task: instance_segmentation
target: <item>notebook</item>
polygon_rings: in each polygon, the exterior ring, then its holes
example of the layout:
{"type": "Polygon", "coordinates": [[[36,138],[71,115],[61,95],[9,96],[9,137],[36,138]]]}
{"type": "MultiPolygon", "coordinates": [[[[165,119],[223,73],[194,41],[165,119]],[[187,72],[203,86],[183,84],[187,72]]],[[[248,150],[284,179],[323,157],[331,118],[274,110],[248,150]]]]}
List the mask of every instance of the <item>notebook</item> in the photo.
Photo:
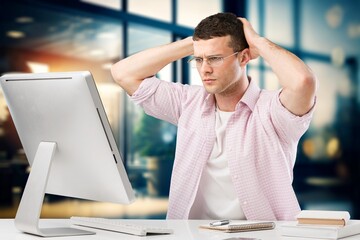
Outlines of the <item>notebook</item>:
{"type": "Polygon", "coordinates": [[[210,224],[200,225],[199,227],[203,229],[205,229],[216,230],[230,233],[237,232],[253,231],[274,229],[275,227],[275,223],[273,222],[257,222],[237,221],[231,221],[230,223],[226,225],[216,226],[211,226],[210,224]]]}

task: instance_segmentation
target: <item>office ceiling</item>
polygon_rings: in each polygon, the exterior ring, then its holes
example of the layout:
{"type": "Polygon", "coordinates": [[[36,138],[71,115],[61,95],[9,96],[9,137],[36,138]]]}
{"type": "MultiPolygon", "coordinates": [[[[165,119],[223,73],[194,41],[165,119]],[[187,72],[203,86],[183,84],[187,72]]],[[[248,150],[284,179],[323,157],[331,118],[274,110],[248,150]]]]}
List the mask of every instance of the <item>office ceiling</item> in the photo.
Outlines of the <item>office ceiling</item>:
{"type": "Polygon", "coordinates": [[[16,48],[75,58],[83,59],[93,61],[104,62],[119,58],[122,48],[121,39],[122,27],[121,22],[117,22],[113,20],[94,18],[92,16],[83,14],[75,14],[72,12],[67,13],[66,9],[60,12],[57,8],[32,6],[32,4],[21,1],[6,1],[2,3],[0,19],[0,48],[16,48]]]}

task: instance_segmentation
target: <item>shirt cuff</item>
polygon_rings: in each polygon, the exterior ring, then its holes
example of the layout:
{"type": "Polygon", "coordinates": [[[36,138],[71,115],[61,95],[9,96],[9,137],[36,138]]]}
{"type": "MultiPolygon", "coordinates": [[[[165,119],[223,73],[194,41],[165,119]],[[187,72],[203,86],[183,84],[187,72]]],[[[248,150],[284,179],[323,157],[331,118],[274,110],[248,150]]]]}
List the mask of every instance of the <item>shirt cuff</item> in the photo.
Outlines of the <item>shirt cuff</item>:
{"type": "Polygon", "coordinates": [[[153,76],[143,80],[136,91],[130,97],[130,98],[134,103],[139,105],[155,93],[156,90],[161,82],[161,80],[160,80],[154,76],[153,76]]]}

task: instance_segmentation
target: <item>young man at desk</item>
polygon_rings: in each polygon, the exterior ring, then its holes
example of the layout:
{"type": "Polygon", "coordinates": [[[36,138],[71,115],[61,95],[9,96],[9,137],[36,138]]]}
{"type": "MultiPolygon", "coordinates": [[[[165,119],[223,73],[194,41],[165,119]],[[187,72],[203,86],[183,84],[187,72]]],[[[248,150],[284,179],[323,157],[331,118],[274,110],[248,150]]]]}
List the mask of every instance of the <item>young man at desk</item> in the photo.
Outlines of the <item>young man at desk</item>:
{"type": "Polygon", "coordinates": [[[143,108],[147,114],[174,124],[178,127],[176,155],[172,175],[167,219],[236,219],[259,220],[293,220],[300,209],[292,187],[293,169],[299,139],[309,127],[315,102],[316,78],[308,66],[293,54],[257,34],[247,20],[228,13],[220,13],[208,17],[199,23],[192,38],[188,38],[165,45],[145,50],[122,60],[113,65],[112,72],[115,81],[130,95],[132,100],[143,108]],[[156,73],[168,64],[193,54],[191,61],[197,69],[203,82],[203,86],[192,86],[163,81],[155,77],[156,73]],[[282,89],[276,91],[261,90],[253,79],[247,76],[246,67],[249,61],[261,56],[269,65],[277,77],[282,89]]]}

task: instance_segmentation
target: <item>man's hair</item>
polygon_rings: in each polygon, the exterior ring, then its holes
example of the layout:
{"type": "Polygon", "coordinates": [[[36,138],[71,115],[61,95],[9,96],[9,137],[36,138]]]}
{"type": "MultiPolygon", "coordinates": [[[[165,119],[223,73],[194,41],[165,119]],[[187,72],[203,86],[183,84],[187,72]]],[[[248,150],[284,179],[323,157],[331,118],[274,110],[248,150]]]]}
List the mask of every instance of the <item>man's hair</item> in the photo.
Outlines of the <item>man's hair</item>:
{"type": "Polygon", "coordinates": [[[231,40],[229,44],[229,47],[233,48],[234,51],[240,51],[246,48],[248,48],[248,44],[245,37],[242,22],[238,19],[236,15],[232,13],[217,13],[206,18],[201,21],[196,27],[193,36],[193,41],[202,40],[207,40],[218,37],[230,36],[231,40]]]}

